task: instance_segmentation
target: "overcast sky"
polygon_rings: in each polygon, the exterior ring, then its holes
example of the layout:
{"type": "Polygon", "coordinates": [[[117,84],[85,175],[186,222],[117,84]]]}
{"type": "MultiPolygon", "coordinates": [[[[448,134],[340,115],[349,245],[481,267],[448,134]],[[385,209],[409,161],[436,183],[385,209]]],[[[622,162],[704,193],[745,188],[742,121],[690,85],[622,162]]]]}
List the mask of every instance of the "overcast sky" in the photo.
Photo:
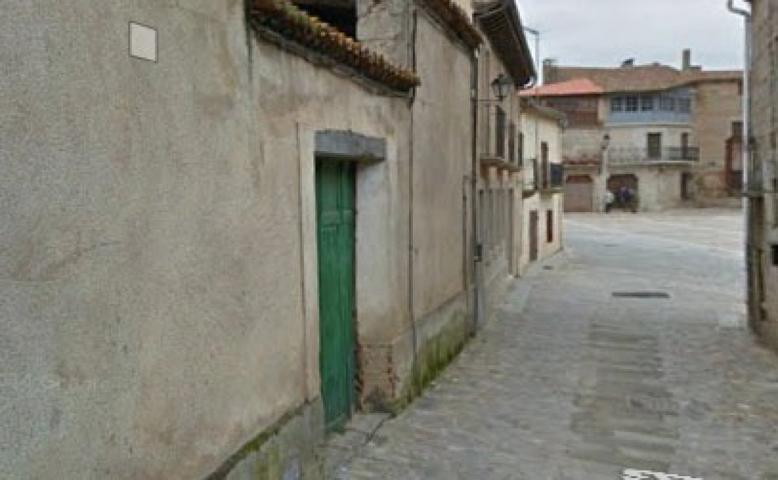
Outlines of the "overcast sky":
{"type": "MultiPolygon", "coordinates": [[[[563,65],[616,66],[623,60],[634,57],[638,63],[660,62],[679,67],[682,48],[692,48],[692,63],[702,65],[707,69],[741,68],[742,62],[743,34],[741,18],[728,12],[725,0],[518,0],[524,25],[541,31],[541,58],[554,58],[563,65]]],[[[535,44],[533,36],[527,35],[534,55],[535,44]]]]}

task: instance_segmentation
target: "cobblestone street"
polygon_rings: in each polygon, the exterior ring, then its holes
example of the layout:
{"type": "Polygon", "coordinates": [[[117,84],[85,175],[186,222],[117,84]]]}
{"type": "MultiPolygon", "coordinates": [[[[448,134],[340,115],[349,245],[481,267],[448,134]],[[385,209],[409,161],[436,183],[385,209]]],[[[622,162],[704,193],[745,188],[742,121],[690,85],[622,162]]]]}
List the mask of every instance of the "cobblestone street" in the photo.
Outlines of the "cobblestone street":
{"type": "Polygon", "coordinates": [[[778,357],[758,345],[745,326],[742,227],[740,212],[724,210],[686,210],[660,214],[568,215],[565,225],[566,252],[513,285],[499,313],[434,384],[401,415],[386,422],[332,474],[341,479],[556,479],[683,478],[763,480],[778,479],[778,357]],[[625,475],[628,469],[676,474],[680,477],[625,475]]]}

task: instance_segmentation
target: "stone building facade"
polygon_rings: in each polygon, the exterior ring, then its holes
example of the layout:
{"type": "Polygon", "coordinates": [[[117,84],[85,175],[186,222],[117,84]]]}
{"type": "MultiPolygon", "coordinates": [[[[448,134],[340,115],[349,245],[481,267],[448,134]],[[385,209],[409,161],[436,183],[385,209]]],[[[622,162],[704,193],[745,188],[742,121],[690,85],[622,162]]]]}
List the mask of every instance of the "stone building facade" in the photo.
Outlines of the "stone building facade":
{"type": "Polygon", "coordinates": [[[751,100],[751,138],[749,182],[746,191],[749,205],[747,259],[748,263],[749,317],[752,328],[772,347],[778,348],[778,260],[778,160],[778,1],[774,0],[751,0],[753,50],[750,71],[752,89],[751,100]]]}
{"type": "Polygon", "coordinates": [[[735,154],[737,134],[741,126],[741,73],[729,71],[705,71],[691,63],[691,53],[684,52],[681,70],[659,64],[636,65],[631,60],[616,68],[563,67],[546,61],[544,72],[546,84],[529,93],[545,104],[564,112],[571,122],[563,138],[565,161],[569,166],[568,208],[578,211],[601,211],[604,207],[604,192],[626,186],[638,191],[640,210],[655,211],[692,203],[702,206],[736,195],[741,168],[735,154]]]}
{"type": "MultiPolygon", "coordinates": [[[[468,6],[438,0],[382,2],[300,2],[295,5],[280,0],[143,2],[132,4],[79,0],[65,4],[48,0],[34,4],[4,3],[0,8],[0,25],[9,40],[0,45],[0,62],[11,67],[0,73],[0,162],[5,173],[0,181],[0,374],[0,478],[319,478],[314,450],[328,429],[340,426],[354,410],[399,409],[455,355],[477,326],[479,309],[486,313],[508,271],[518,235],[485,224],[478,192],[520,185],[508,160],[478,154],[482,134],[481,97],[493,103],[489,89],[472,99],[472,87],[499,70],[509,76],[511,92],[530,81],[533,71],[517,14],[499,2],[468,6]],[[494,243],[489,271],[476,253],[486,234],[494,243]],[[476,12],[509,20],[507,31],[479,22],[476,12]],[[494,51],[499,60],[484,68],[479,51],[494,51]]],[[[503,134],[505,153],[513,142],[503,134]]]]}

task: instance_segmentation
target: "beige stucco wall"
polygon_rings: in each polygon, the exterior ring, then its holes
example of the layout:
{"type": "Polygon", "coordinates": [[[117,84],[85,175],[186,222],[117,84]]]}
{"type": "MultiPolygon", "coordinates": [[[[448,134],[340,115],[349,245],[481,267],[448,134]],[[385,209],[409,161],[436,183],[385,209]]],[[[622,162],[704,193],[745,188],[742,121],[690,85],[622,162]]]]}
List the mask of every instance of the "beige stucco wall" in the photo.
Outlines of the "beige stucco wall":
{"type": "Polygon", "coordinates": [[[522,239],[520,262],[520,272],[523,276],[531,266],[530,257],[530,213],[535,210],[538,214],[538,260],[543,260],[562,250],[563,240],[562,218],[563,212],[563,193],[553,193],[545,194],[537,193],[523,200],[522,239]],[[553,238],[552,242],[547,242],[547,211],[553,211],[553,238]]]}
{"type": "Polygon", "coordinates": [[[353,82],[247,36],[242,2],[166,1],[134,4],[86,1],[1,4],[0,27],[14,42],[0,44],[0,62],[12,66],[0,75],[0,123],[2,178],[0,220],[0,301],[1,345],[0,478],[197,478],[206,475],[249,439],[301,404],[318,399],[318,339],[312,144],[317,129],[342,129],[387,139],[388,157],[384,163],[360,168],[358,184],[357,283],[360,336],[371,338],[387,330],[407,330],[406,299],[407,229],[397,212],[406,211],[407,131],[396,127],[407,120],[407,102],[374,95],[353,82]],[[153,63],[127,57],[127,25],[131,19],[159,29],[159,62],[153,63]]]}
{"type": "MultiPolygon", "coordinates": [[[[561,221],[563,213],[563,193],[543,192],[537,192],[523,200],[523,210],[520,258],[520,271],[523,275],[528,269],[530,262],[530,212],[538,211],[538,259],[541,260],[559,251],[562,246],[562,238],[561,221]],[[549,210],[553,212],[553,242],[547,242],[547,218],[545,213],[549,210]]],[[[525,136],[524,148],[525,160],[540,157],[540,145],[544,142],[548,144],[550,163],[562,164],[563,146],[562,138],[564,134],[558,120],[526,108],[522,111],[521,118],[522,131],[525,136]]],[[[530,184],[534,176],[534,168],[529,161],[523,175],[525,184],[530,184]]]]}
{"type": "MultiPolygon", "coordinates": [[[[533,110],[526,108],[521,115],[521,128],[524,135],[524,160],[540,158],[540,147],[543,142],[548,143],[549,153],[549,161],[552,163],[562,163],[563,151],[562,130],[558,120],[537,113],[533,110]]],[[[529,181],[533,178],[534,172],[531,164],[525,165],[524,176],[525,182],[529,181]]]]}

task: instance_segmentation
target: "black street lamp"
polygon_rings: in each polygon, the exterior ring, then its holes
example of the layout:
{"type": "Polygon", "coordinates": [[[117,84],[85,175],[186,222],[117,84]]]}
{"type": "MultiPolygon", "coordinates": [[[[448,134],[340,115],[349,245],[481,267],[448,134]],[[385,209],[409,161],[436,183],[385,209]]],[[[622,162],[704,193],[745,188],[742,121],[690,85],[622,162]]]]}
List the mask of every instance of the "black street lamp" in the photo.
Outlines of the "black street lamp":
{"type": "Polygon", "coordinates": [[[502,73],[491,82],[491,86],[494,97],[495,97],[500,101],[504,100],[511,92],[513,88],[513,81],[507,76],[502,73]]]}

